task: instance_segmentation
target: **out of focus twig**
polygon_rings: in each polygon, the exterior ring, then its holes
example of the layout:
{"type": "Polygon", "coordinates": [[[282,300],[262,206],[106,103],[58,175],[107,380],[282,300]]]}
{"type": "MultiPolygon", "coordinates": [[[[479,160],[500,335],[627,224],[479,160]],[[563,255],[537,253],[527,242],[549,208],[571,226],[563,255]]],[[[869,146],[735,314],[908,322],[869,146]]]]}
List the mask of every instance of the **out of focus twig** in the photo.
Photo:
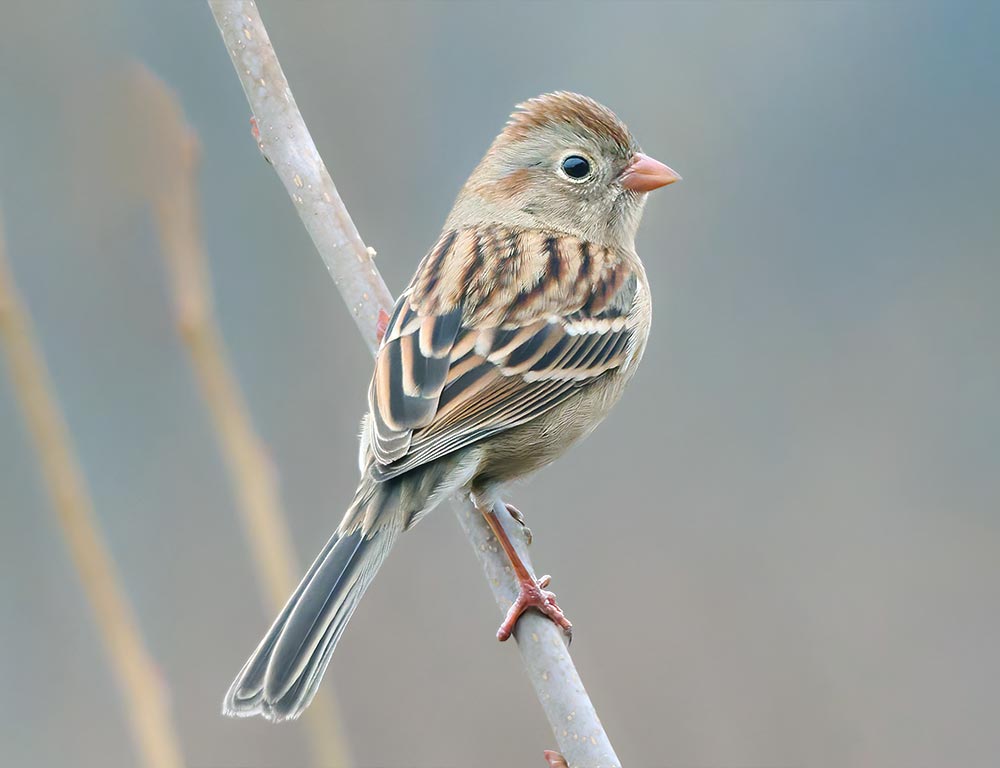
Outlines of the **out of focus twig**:
{"type": "MultiPolygon", "coordinates": [[[[377,351],[379,316],[390,309],[393,301],[347,211],[304,123],[254,2],[250,0],[208,0],[253,112],[257,143],[287,189],[304,224],[350,310],[371,352],[377,351]]],[[[526,668],[563,755],[573,768],[610,768],[620,764],[572,662],[559,628],[538,613],[528,612],[518,622],[515,635],[526,668]]],[[[517,588],[509,566],[484,519],[466,499],[457,508],[457,514],[479,558],[501,610],[508,608],[517,588]]],[[[520,544],[521,556],[530,568],[520,531],[511,537],[520,544]]],[[[504,508],[500,520],[510,520],[504,508]]]]}
{"type": "MultiPolygon", "coordinates": [[[[242,522],[267,608],[277,614],[295,588],[299,571],[270,458],[254,428],[238,380],[231,367],[213,307],[210,279],[198,214],[197,170],[199,154],[198,139],[187,123],[177,97],[167,85],[142,67],[136,67],[126,83],[133,114],[143,115],[152,134],[144,149],[155,156],[155,178],[145,179],[139,192],[150,200],[159,240],[170,278],[175,314],[226,464],[242,522]]],[[[315,763],[323,768],[346,768],[350,763],[336,698],[329,689],[318,694],[304,719],[311,737],[315,763]]]]}
{"type": "Polygon", "coordinates": [[[178,768],[183,765],[181,750],[169,709],[168,697],[158,671],[149,656],[99,526],[90,496],[42,357],[35,340],[28,313],[19,300],[5,254],[2,225],[0,221],[0,340],[6,355],[12,387],[22,409],[48,491],[83,590],[89,602],[119,688],[141,763],[149,768],[178,768]]]}

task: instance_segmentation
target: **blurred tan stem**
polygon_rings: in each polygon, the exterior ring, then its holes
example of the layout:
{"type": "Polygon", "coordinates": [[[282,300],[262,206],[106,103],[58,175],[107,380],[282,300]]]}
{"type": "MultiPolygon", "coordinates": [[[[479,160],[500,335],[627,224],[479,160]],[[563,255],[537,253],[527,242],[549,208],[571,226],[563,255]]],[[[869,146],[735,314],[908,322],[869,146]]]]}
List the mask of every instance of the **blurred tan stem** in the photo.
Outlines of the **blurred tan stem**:
{"type": "Polygon", "coordinates": [[[178,768],[183,765],[181,749],[170,714],[167,695],[155,665],[151,661],[99,527],[96,515],[45,365],[37,346],[29,316],[18,298],[6,257],[2,226],[0,220],[0,340],[5,351],[14,392],[23,411],[28,433],[33,441],[46,486],[80,580],[117,681],[141,763],[149,768],[178,768]]]}
{"type": "MultiPolygon", "coordinates": [[[[143,102],[140,106],[156,115],[162,143],[149,151],[170,152],[175,156],[161,159],[162,172],[148,190],[160,243],[170,277],[178,328],[184,340],[228,470],[230,481],[238,500],[238,509],[268,609],[276,615],[295,589],[300,573],[279,495],[272,464],[259,436],[255,431],[240,386],[230,364],[212,304],[210,276],[198,216],[197,168],[199,152],[197,138],[187,125],[175,94],[153,75],[140,68],[133,79],[135,97],[143,102]]],[[[328,689],[317,695],[304,719],[311,738],[315,764],[324,768],[346,768],[350,761],[335,695],[328,689]]]]}
{"type": "MultiPolygon", "coordinates": [[[[347,211],[304,123],[254,2],[247,0],[209,0],[209,4],[255,117],[258,145],[277,173],[372,353],[377,350],[379,314],[390,310],[393,300],[347,211]]],[[[521,618],[514,633],[527,671],[563,756],[571,768],[609,768],[621,766],[569,655],[560,629],[536,612],[529,612],[521,618]]],[[[509,566],[483,517],[466,498],[456,508],[457,515],[481,563],[495,598],[504,613],[517,589],[509,566]]],[[[531,569],[521,533],[508,530],[508,534],[518,544],[525,564],[531,569]]],[[[498,504],[498,515],[509,522],[509,515],[498,504]]]]}

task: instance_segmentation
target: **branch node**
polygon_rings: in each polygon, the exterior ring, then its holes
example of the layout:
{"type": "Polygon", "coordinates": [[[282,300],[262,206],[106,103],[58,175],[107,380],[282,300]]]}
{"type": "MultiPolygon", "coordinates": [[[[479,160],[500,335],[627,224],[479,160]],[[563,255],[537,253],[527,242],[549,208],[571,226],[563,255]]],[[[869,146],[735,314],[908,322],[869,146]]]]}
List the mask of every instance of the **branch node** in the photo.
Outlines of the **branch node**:
{"type": "Polygon", "coordinates": [[[252,135],[263,158],[270,164],[273,164],[265,151],[263,142],[257,121],[255,116],[251,116],[249,120],[252,135]]]}

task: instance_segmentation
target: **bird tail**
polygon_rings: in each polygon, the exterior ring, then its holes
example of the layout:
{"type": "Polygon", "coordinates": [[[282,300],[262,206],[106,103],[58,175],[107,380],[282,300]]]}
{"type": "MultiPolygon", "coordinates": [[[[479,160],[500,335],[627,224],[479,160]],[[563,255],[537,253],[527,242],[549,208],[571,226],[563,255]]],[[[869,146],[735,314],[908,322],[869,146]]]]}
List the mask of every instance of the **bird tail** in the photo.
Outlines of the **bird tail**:
{"type": "Polygon", "coordinates": [[[246,717],[258,714],[275,722],[298,717],[312,700],[338,641],[359,602],[401,531],[410,522],[402,512],[399,483],[378,484],[365,478],[339,528],[316,559],[261,642],[232,683],[223,703],[223,713],[230,716],[246,717]]]}

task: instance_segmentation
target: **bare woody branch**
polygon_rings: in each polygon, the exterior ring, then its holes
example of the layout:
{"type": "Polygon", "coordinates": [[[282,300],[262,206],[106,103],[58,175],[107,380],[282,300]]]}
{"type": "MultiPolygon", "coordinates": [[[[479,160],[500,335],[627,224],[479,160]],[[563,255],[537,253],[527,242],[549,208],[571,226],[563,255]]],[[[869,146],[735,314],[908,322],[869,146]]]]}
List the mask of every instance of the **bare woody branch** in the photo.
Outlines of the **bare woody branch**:
{"type": "Polygon", "coordinates": [[[169,710],[168,699],[157,670],[148,653],[98,523],[91,498],[34,334],[28,314],[18,298],[5,253],[2,225],[0,221],[0,341],[5,352],[13,390],[19,402],[57,518],[116,679],[140,761],[148,768],[182,768],[182,753],[169,710]]]}
{"type": "MultiPolygon", "coordinates": [[[[278,613],[293,590],[300,575],[277,484],[265,446],[255,430],[237,378],[232,369],[214,311],[209,271],[198,215],[197,169],[199,154],[198,139],[186,121],[176,95],[147,69],[136,65],[126,80],[129,115],[141,115],[149,135],[141,135],[138,142],[145,157],[155,157],[155,167],[144,173],[137,167],[142,159],[133,157],[132,179],[139,183],[138,193],[149,201],[170,280],[177,324],[183,338],[237,498],[237,507],[268,610],[278,613]]],[[[338,703],[330,687],[318,693],[304,719],[316,766],[344,768],[350,764],[338,703]]]]}
{"type": "MultiPolygon", "coordinates": [[[[304,224],[350,310],[371,352],[377,351],[379,313],[389,311],[393,301],[346,210],[295,103],[255,4],[247,0],[208,0],[254,115],[259,145],[287,189],[304,224]]],[[[520,619],[514,634],[530,679],[545,712],[562,755],[572,768],[612,768],[620,765],[570,657],[560,630],[539,614],[530,611],[520,619]]],[[[501,609],[506,611],[516,593],[516,584],[506,560],[486,522],[466,499],[457,508],[458,517],[485,571],[490,586],[501,609]]],[[[530,567],[521,531],[508,530],[526,564],[530,567]]],[[[498,509],[500,520],[511,521],[505,510],[498,509]]]]}

